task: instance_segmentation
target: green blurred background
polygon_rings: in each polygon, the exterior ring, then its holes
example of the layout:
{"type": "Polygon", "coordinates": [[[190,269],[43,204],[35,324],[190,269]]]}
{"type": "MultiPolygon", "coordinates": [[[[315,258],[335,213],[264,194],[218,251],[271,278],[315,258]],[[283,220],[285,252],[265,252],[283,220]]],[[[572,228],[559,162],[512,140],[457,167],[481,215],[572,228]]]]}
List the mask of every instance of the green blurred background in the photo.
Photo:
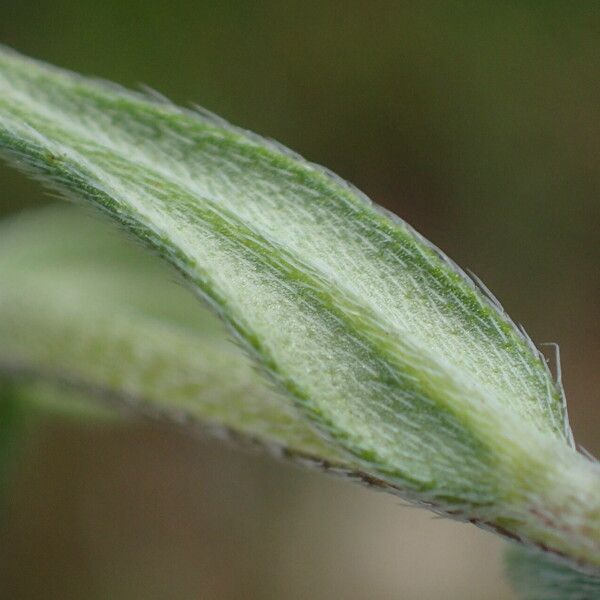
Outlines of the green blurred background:
{"type": "MultiPolygon", "coordinates": [[[[0,41],[32,56],[131,86],[146,83],[179,103],[196,102],[247,128],[276,139],[354,182],[375,200],[398,213],[462,265],[478,274],[537,342],[561,343],[564,379],[577,441],[594,453],[600,454],[600,296],[598,271],[600,227],[600,3],[590,1],[452,2],[216,2],[176,0],[65,0],[4,2],[0,6],[0,41]]],[[[18,473],[11,483],[0,539],[0,598],[231,599],[496,599],[513,597],[501,574],[501,543],[491,535],[466,526],[433,519],[423,511],[400,507],[396,499],[256,456],[244,455],[212,442],[190,439],[173,428],[140,424],[85,426],[48,419],[29,436],[18,473]]],[[[0,214],[5,215],[50,201],[39,186],[0,166],[0,214]]]]}

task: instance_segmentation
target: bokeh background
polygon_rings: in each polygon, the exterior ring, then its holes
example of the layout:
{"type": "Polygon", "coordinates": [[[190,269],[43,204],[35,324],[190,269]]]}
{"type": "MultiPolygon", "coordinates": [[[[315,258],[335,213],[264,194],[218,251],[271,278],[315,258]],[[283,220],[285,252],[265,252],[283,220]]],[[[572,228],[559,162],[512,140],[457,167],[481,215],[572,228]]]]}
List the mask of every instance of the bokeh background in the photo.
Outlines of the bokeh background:
{"type": "MultiPolygon", "coordinates": [[[[461,264],[477,273],[536,341],[561,344],[564,380],[576,439],[593,453],[600,454],[600,279],[598,272],[600,229],[600,4],[594,1],[408,2],[137,0],[26,0],[0,3],[0,41],[30,55],[131,86],[146,83],[179,103],[196,102],[240,125],[276,139],[351,180],[375,200],[398,213],[461,264]]],[[[236,452],[215,442],[192,439],[174,428],[137,423],[85,426],[49,418],[38,425],[23,444],[20,467],[10,483],[0,538],[0,597],[14,599],[333,599],[496,599],[513,597],[501,574],[502,543],[492,535],[400,506],[396,499],[261,457],[236,452]]],[[[2,216],[48,202],[40,186],[0,165],[0,212],[2,216]]]]}

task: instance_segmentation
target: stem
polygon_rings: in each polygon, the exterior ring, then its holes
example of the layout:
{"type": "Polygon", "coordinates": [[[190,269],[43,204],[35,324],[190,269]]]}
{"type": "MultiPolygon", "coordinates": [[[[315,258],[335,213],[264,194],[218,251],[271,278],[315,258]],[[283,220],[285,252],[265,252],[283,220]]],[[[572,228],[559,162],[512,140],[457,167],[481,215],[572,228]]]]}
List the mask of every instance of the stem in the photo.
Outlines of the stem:
{"type": "Polygon", "coordinates": [[[585,457],[569,446],[557,442],[547,445],[545,452],[533,453],[529,456],[526,464],[520,462],[513,471],[509,504],[516,508],[513,514],[497,520],[499,526],[515,533],[518,538],[526,542],[532,542],[540,548],[566,559],[571,565],[589,572],[600,574],[600,464],[585,457]]]}

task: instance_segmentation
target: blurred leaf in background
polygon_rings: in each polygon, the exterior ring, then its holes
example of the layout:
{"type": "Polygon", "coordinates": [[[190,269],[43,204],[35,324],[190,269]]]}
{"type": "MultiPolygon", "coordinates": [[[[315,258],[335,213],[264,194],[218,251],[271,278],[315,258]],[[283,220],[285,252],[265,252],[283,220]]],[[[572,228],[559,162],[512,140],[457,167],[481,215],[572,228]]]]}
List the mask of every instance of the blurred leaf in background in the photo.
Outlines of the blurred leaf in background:
{"type": "MultiPolygon", "coordinates": [[[[16,396],[17,392],[9,382],[0,377],[0,490],[4,489],[8,486],[13,467],[15,451],[15,446],[20,433],[21,413],[19,401],[16,396]]],[[[0,524],[2,520],[5,511],[4,498],[0,493],[0,524]]]]}
{"type": "MultiPolygon", "coordinates": [[[[600,167],[600,6],[594,2],[273,2],[118,0],[57,0],[53,2],[4,2],[0,7],[0,41],[23,52],[72,69],[133,85],[140,82],[161,90],[178,103],[196,102],[247,128],[276,138],[355,183],[377,201],[398,213],[460,263],[480,275],[537,342],[557,341],[561,344],[564,378],[576,440],[599,454],[600,326],[599,307],[600,167]]],[[[506,598],[509,593],[500,578],[499,544],[485,534],[396,507],[393,500],[251,457],[234,455],[217,445],[184,439],[175,431],[137,424],[118,428],[106,422],[90,427],[53,420],[44,422],[25,452],[22,468],[9,493],[0,594],[17,598],[192,598],[506,598]]],[[[0,166],[0,215],[49,201],[37,185],[0,166]]]]}

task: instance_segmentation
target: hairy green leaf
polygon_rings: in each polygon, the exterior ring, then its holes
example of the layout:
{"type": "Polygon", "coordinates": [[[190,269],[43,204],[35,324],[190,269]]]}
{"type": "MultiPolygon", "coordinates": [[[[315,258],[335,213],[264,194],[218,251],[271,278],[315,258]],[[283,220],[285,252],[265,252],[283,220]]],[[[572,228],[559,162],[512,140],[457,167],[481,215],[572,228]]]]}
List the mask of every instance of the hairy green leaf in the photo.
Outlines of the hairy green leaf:
{"type": "MultiPolygon", "coordinates": [[[[13,218],[0,229],[0,271],[3,283],[0,296],[0,373],[21,381],[21,385],[53,384],[90,394],[108,406],[125,406],[152,417],[160,417],[192,427],[198,425],[219,435],[229,435],[297,457],[335,463],[336,467],[352,468],[351,462],[314,432],[310,426],[296,416],[288,399],[280,395],[256,373],[248,359],[227,341],[222,325],[181,286],[169,281],[170,275],[155,260],[124,240],[103,221],[75,209],[51,208],[13,218]]],[[[80,404],[71,396],[57,408],[61,412],[81,412],[80,404]]],[[[27,395],[32,403],[35,394],[30,389],[27,395]]],[[[50,402],[44,391],[43,402],[50,402]]]]}
{"type": "MultiPolygon", "coordinates": [[[[588,566],[600,568],[600,469],[573,449],[564,400],[540,353],[499,307],[452,263],[402,221],[382,211],[344,181],[273,143],[235,128],[214,117],[71,74],[5,51],[0,53],[0,152],[18,166],[28,169],[51,186],[100,208],[172,264],[228,325],[239,341],[304,416],[328,438],[327,447],[352,456],[357,467],[443,512],[536,544],[588,566]]],[[[151,347],[164,346],[184,365],[193,354],[191,346],[158,334],[151,347]]],[[[97,324],[96,335],[125,326],[110,318],[97,324]]],[[[54,309],[49,301],[30,328],[36,332],[54,309]]],[[[11,356],[11,341],[0,340],[11,356]]],[[[23,345],[34,344],[35,332],[23,345]]]]}

